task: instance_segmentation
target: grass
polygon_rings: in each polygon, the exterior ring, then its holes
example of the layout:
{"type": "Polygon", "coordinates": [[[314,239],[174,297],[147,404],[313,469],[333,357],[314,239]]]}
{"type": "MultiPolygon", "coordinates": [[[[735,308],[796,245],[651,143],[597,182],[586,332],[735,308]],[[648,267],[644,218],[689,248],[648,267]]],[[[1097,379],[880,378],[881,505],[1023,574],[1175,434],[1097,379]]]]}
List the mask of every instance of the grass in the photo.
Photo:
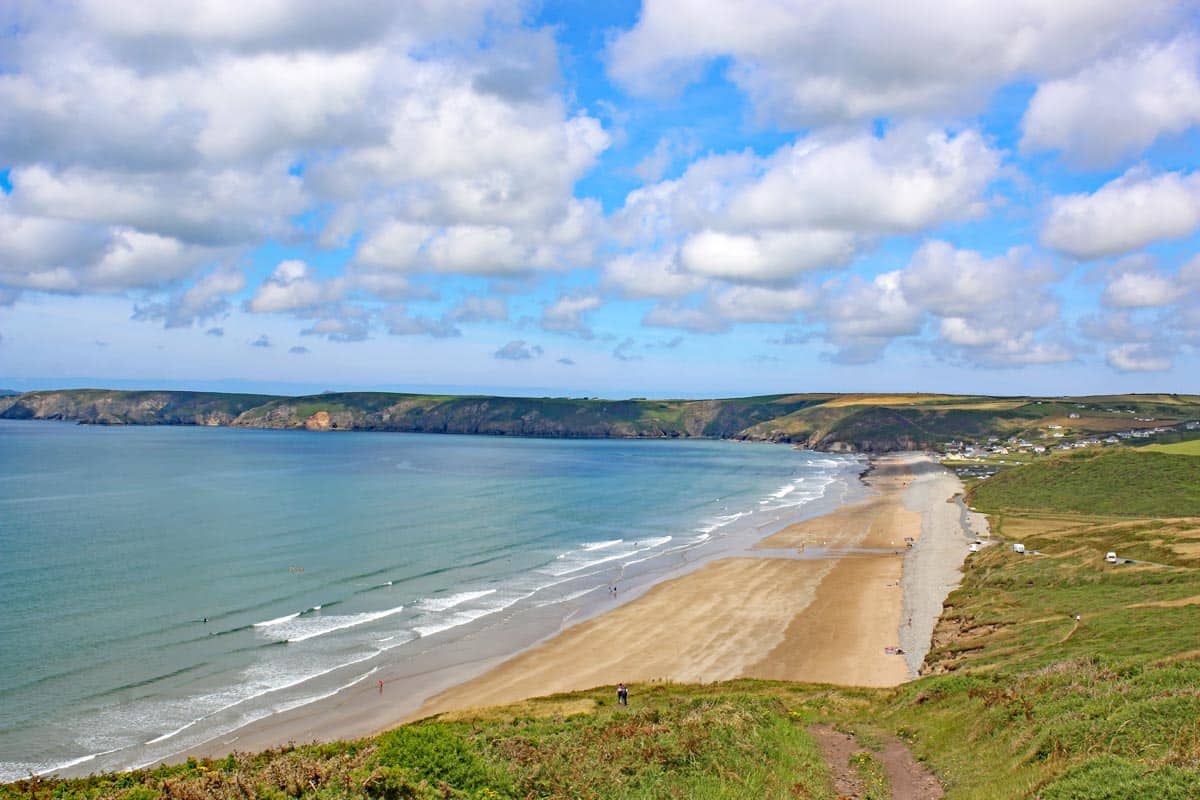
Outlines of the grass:
{"type": "Polygon", "coordinates": [[[833,800],[829,773],[805,728],[809,718],[792,713],[783,696],[767,692],[712,692],[699,687],[676,690],[663,686],[640,687],[636,710],[607,704],[608,689],[592,697],[591,712],[562,715],[546,712],[562,701],[570,709],[578,698],[537,700],[542,712],[534,716],[502,712],[463,721],[431,721],[399,728],[374,739],[323,746],[289,747],[263,753],[69,781],[44,780],[0,786],[0,798],[73,800],[236,797],[274,800],[289,797],[334,798],[476,798],[494,800],[513,798],[692,798],[727,800],[746,797],[833,800]]]}
{"type": "Polygon", "coordinates": [[[971,504],[985,512],[997,512],[1006,509],[1042,509],[1066,512],[1148,517],[1165,516],[1200,516],[1200,460],[1167,453],[1117,448],[1098,451],[1074,452],[1066,456],[1043,460],[1021,469],[1008,470],[976,485],[971,492],[971,504]]]}
{"type": "Polygon", "coordinates": [[[862,800],[890,800],[892,795],[890,786],[884,766],[877,756],[869,752],[864,751],[851,755],[850,760],[850,765],[858,775],[863,784],[862,800]]]}
{"type": "Polygon", "coordinates": [[[1177,455],[1200,456],[1200,438],[1168,444],[1159,444],[1146,447],[1145,450],[1155,452],[1160,452],[1177,455]]]}

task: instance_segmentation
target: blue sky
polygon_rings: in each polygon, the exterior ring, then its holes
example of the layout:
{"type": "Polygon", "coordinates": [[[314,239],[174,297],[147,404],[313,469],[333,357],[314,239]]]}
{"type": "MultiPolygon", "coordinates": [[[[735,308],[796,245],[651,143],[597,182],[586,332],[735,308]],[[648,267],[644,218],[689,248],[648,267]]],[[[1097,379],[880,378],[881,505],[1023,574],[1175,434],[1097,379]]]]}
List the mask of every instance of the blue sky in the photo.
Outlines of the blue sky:
{"type": "Polygon", "coordinates": [[[4,3],[0,21],[0,389],[93,385],[300,392],[360,388],[619,396],[722,396],[791,391],[939,391],[996,393],[1200,392],[1200,28],[1196,4],[1118,0],[920,3],[653,0],[604,4],[507,0],[375,2],[184,0],[168,4],[88,0],[69,4],[4,3]]]}

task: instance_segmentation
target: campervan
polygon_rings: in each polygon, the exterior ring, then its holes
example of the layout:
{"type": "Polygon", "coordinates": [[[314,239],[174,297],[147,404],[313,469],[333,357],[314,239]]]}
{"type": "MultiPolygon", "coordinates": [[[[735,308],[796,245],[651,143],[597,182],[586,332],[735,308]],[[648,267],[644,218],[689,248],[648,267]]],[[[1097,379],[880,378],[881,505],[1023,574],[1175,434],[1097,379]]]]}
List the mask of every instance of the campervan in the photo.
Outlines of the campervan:
{"type": "Polygon", "coordinates": [[[1013,543],[1012,548],[1013,552],[1023,554],[1027,551],[1023,543],[1013,543]]]}

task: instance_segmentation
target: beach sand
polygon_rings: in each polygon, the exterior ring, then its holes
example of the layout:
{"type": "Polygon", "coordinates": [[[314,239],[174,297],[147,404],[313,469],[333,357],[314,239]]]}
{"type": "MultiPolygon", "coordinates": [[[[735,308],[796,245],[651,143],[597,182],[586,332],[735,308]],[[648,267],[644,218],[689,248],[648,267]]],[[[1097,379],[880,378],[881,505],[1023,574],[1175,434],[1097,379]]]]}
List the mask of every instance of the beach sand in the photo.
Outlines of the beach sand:
{"type": "Polygon", "coordinates": [[[658,584],[603,613],[570,626],[544,640],[547,619],[526,618],[525,627],[509,625],[503,642],[469,636],[446,648],[392,665],[325,700],[273,715],[179,755],[220,757],[231,750],[253,751],[285,743],[356,738],[438,713],[509,703],[532,697],[599,686],[652,681],[703,682],[750,677],[882,687],[897,685],[914,676],[929,645],[929,637],[967,551],[962,507],[952,499],[963,488],[955,476],[924,454],[908,453],[874,457],[866,482],[874,492],[864,500],[782,529],[740,556],[709,561],[687,573],[658,584]],[[884,648],[903,647],[906,656],[888,654],[884,648]],[[375,679],[385,679],[385,691],[379,693],[375,679]],[[904,537],[911,537],[916,545],[908,550],[904,537]]]}
{"type": "Polygon", "coordinates": [[[633,602],[575,626],[478,677],[433,697],[407,719],[450,711],[508,703],[529,697],[610,684],[652,681],[703,682],[749,677],[881,687],[898,685],[913,676],[928,647],[929,636],[965,556],[968,542],[954,497],[962,489],[957,477],[920,453],[878,457],[866,482],[879,493],[864,501],[786,528],[762,541],[754,554],[711,562],[686,575],[660,584],[633,602]],[[908,658],[884,650],[902,645],[908,658]],[[905,537],[915,540],[913,549],[906,547],[905,537]]]}

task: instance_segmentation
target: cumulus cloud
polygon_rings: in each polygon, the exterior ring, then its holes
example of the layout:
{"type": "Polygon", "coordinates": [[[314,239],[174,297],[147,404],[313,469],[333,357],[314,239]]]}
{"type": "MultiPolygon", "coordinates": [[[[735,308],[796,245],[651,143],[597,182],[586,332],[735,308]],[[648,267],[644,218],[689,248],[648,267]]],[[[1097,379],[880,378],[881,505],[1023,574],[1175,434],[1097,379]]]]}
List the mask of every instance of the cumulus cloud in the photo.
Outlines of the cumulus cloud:
{"type": "Polygon", "coordinates": [[[1073,163],[1091,167],[1110,166],[1126,156],[1138,154],[1161,136],[1181,133],[1200,122],[1200,45],[1194,37],[1184,36],[1165,43],[1157,43],[1090,65],[1072,76],[1040,84],[1023,117],[1021,147],[1024,151],[1059,150],[1073,163]]]}
{"type": "Polygon", "coordinates": [[[223,327],[212,327],[205,331],[205,335],[216,337],[224,337],[225,332],[223,327]]]}
{"type": "Polygon", "coordinates": [[[1059,322],[1059,304],[1051,289],[1058,276],[1053,269],[1019,247],[993,259],[937,240],[924,242],[904,268],[882,274],[867,282],[855,276],[841,284],[829,285],[808,319],[823,324],[825,337],[836,348],[834,360],[846,363],[864,363],[877,360],[893,341],[918,335],[929,321],[935,326],[934,350],[969,363],[994,367],[1066,361],[1074,358],[1074,350],[1054,331],[1059,322]]]}
{"type": "Polygon", "coordinates": [[[529,345],[523,340],[515,340],[509,342],[493,353],[494,358],[504,360],[530,360],[539,357],[543,354],[543,350],[540,346],[534,345],[529,345]]]}
{"type": "Polygon", "coordinates": [[[249,342],[250,346],[258,348],[269,348],[273,346],[273,343],[267,334],[262,334],[256,339],[249,342]]]}
{"type": "Polygon", "coordinates": [[[1183,290],[1171,277],[1152,271],[1133,271],[1120,274],[1107,284],[1102,296],[1102,302],[1107,306],[1115,308],[1151,308],[1169,305],[1182,295],[1183,290]]]}
{"type": "Polygon", "coordinates": [[[999,171],[999,156],[977,132],[969,130],[954,134],[915,124],[895,127],[882,135],[812,134],[763,158],[745,154],[711,156],[693,163],[680,178],[635,190],[615,216],[613,228],[631,244],[655,244],[653,250],[619,256],[608,263],[605,279],[633,295],[680,296],[694,288],[680,278],[680,273],[735,282],[783,282],[805,272],[844,265],[882,235],[918,232],[946,221],[977,216],[987,207],[984,193],[999,171]]]}
{"type": "Polygon", "coordinates": [[[307,311],[341,299],[343,286],[337,282],[326,282],[319,279],[314,269],[305,262],[293,259],[280,262],[247,303],[247,310],[256,313],[275,313],[307,311]]]}
{"type": "Polygon", "coordinates": [[[0,148],[10,190],[0,200],[0,288],[79,293],[171,288],[266,241],[311,237],[314,220],[323,244],[357,243],[357,263],[333,281],[271,280],[255,294],[249,310],[293,313],[334,300],[323,295],[354,292],[387,301],[409,297],[410,284],[399,273],[507,274],[590,265],[601,218],[599,204],[574,197],[574,186],[611,142],[597,118],[572,108],[557,90],[557,48],[551,31],[524,30],[520,0],[414,0],[401,10],[369,0],[353,0],[336,8],[318,2],[240,4],[217,0],[186,0],[166,10],[137,3],[85,1],[23,8],[12,29],[0,86],[0,148]]]}
{"type": "Polygon", "coordinates": [[[557,363],[562,365],[569,366],[575,366],[576,362],[572,359],[568,357],[563,357],[558,359],[557,358],[557,363]]]}
{"type": "Polygon", "coordinates": [[[303,355],[311,353],[310,349],[304,346],[293,346],[288,349],[289,354],[298,355],[303,355]]]}
{"type": "Polygon", "coordinates": [[[1059,2],[1049,5],[1029,0],[996,4],[984,1],[948,3],[929,0],[897,6],[861,0],[817,7],[805,3],[756,0],[735,4],[714,4],[697,0],[646,0],[635,27],[618,35],[610,44],[609,69],[614,78],[635,93],[654,95],[673,90],[701,76],[710,61],[729,58],[728,76],[749,95],[760,117],[787,125],[801,127],[898,115],[927,115],[979,110],[993,88],[1018,77],[1057,77],[1115,49],[1130,38],[1165,29],[1185,12],[1168,1],[1103,0],[1059,2]]]}
{"type": "Polygon", "coordinates": [[[1142,343],[1128,343],[1113,348],[1107,351],[1106,360],[1109,366],[1119,371],[1126,372],[1155,372],[1169,370],[1172,366],[1172,359],[1153,345],[1142,343]]]}
{"type": "Polygon", "coordinates": [[[1172,172],[1153,175],[1143,168],[1134,168],[1091,193],[1081,193],[1057,197],[1052,201],[1050,213],[1041,233],[1041,240],[1044,245],[1081,260],[1087,260],[1130,253],[1158,240],[1182,238],[1200,227],[1200,174],[1172,172]]]}
{"type": "Polygon", "coordinates": [[[603,274],[603,285],[615,289],[627,298],[640,298],[651,297],[666,298],[681,297],[699,291],[707,285],[707,281],[702,277],[684,272],[679,266],[677,254],[673,249],[661,252],[643,252],[620,255],[611,259],[605,264],[603,274]]]}
{"type": "Polygon", "coordinates": [[[187,289],[171,295],[167,300],[135,306],[133,318],[139,320],[161,320],[166,328],[190,327],[226,313],[230,307],[229,297],[245,289],[245,276],[241,271],[233,269],[219,269],[202,277],[187,289]]]}
{"type": "Polygon", "coordinates": [[[603,302],[597,294],[565,294],[544,308],[540,322],[541,327],[547,331],[577,335],[583,338],[592,338],[594,334],[586,322],[585,315],[601,306],[603,302]]]}

